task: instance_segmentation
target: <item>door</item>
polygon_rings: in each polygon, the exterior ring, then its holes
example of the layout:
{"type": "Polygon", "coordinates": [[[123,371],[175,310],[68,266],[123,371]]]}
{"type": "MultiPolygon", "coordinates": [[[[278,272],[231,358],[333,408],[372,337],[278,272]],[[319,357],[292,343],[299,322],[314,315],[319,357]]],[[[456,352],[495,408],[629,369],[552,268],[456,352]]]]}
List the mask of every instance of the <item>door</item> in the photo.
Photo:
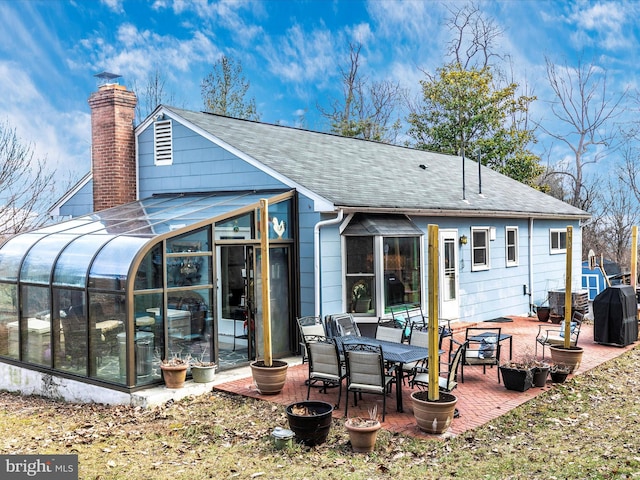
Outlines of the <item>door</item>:
{"type": "Polygon", "coordinates": [[[440,230],[439,248],[440,252],[440,297],[439,314],[441,318],[448,319],[457,319],[459,316],[459,297],[458,264],[458,237],[457,230],[440,230]]]}
{"type": "Polygon", "coordinates": [[[244,245],[225,245],[218,247],[218,277],[219,281],[218,290],[218,343],[220,368],[224,369],[255,359],[255,320],[254,268],[254,252],[253,247],[244,245]]]}

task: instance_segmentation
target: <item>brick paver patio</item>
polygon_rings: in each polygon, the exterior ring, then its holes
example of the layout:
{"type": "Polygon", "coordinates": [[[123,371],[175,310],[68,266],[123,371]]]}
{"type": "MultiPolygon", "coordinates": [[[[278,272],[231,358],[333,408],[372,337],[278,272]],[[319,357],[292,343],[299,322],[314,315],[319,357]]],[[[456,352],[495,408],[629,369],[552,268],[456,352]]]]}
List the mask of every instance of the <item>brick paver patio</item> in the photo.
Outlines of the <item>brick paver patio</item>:
{"type": "MultiPolygon", "coordinates": [[[[446,434],[459,434],[479,426],[503,414],[554,386],[549,378],[545,387],[533,387],[525,392],[508,391],[503,385],[498,383],[496,368],[488,368],[485,375],[480,366],[467,366],[464,370],[464,383],[459,383],[457,389],[453,392],[458,398],[459,417],[454,419],[450,428],[446,434]]],[[[307,389],[305,382],[308,376],[308,365],[299,364],[290,366],[286,384],[282,392],[276,395],[263,396],[257,392],[250,376],[215,385],[215,389],[286,405],[306,399],[307,389]]],[[[523,353],[533,354],[535,350],[535,339],[540,323],[536,317],[510,317],[511,322],[485,322],[481,324],[455,323],[454,338],[464,338],[465,327],[475,325],[498,326],[502,328],[502,333],[512,334],[514,358],[523,353]]],[[[624,347],[601,345],[593,342],[593,323],[586,323],[582,326],[578,345],[584,348],[583,360],[575,375],[578,375],[620,355],[629,349],[634,348],[637,343],[624,347]]],[[[402,387],[403,395],[404,413],[396,412],[395,392],[387,396],[387,411],[383,427],[388,430],[418,437],[435,437],[419,430],[414,420],[410,397],[411,389],[407,384],[402,387]]],[[[382,408],[382,399],[376,395],[364,395],[356,408],[353,404],[353,393],[348,397],[349,405],[349,416],[367,416],[367,409],[377,402],[379,414],[382,408]]],[[[336,388],[328,389],[327,393],[320,393],[318,388],[312,387],[310,399],[336,403],[338,392],[336,388]]],[[[346,398],[344,385],[340,407],[333,412],[333,418],[343,418],[346,398]]],[[[509,359],[508,341],[502,349],[501,360],[509,359]]],[[[446,340],[442,348],[448,348],[446,340]]],[[[537,356],[542,356],[540,347],[537,356]]],[[[552,328],[553,324],[547,323],[548,327],[552,328]]]]}

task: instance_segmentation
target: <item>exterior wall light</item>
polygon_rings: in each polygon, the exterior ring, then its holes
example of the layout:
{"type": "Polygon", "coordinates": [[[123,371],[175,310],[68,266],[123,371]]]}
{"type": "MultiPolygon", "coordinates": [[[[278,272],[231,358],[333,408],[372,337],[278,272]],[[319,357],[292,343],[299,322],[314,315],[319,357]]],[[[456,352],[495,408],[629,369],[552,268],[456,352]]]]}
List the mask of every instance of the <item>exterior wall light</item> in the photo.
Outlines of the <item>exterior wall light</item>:
{"type": "Polygon", "coordinates": [[[468,239],[466,235],[462,235],[459,239],[460,245],[466,245],[468,241],[468,239]]]}

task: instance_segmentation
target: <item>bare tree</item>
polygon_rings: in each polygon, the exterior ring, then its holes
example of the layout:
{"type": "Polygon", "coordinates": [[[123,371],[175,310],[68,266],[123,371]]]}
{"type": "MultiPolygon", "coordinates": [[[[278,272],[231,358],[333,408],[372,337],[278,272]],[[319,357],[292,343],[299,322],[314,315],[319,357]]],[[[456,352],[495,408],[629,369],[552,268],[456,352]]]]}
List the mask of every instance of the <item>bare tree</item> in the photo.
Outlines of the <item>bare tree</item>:
{"type": "Polygon", "coordinates": [[[495,49],[498,39],[503,35],[503,30],[491,19],[484,16],[480,7],[473,2],[456,9],[448,8],[451,15],[447,20],[446,25],[452,33],[452,38],[447,45],[447,53],[452,59],[452,63],[458,64],[465,70],[472,68],[482,69],[489,66],[493,57],[501,58],[497,53],[495,49]]]}
{"type": "Polygon", "coordinates": [[[395,143],[400,127],[399,115],[394,121],[392,116],[397,115],[403,96],[403,91],[399,84],[390,81],[370,82],[360,72],[360,54],[362,45],[349,43],[349,65],[348,69],[339,68],[342,80],[343,97],[332,102],[330,111],[325,110],[318,106],[319,111],[330,123],[330,131],[344,136],[355,137],[389,143],[395,143]]]}
{"type": "Polygon", "coordinates": [[[133,90],[136,94],[138,101],[136,105],[136,118],[138,124],[151,113],[158,105],[166,103],[173,104],[175,101],[175,94],[166,92],[165,87],[166,83],[166,79],[157,68],[147,79],[146,85],[141,89],[134,80],[133,85],[133,90]]]}
{"type": "Polygon", "coordinates": [[[259,120],[260,116],[257,112],[255,99],[246,100],[245,97],[251,84],[243,76],[241,63],[224,56],[213,65],[213,71],[204,78],[201,84],[201,92],[205,110],[212,113],[244,119],[259,120]]]}
{"type": "Polygon", "coordinates": [[[573,152],[573,165],[557,172],[569,179],[571,186],[571,193],[568,203],[584,209],[586,205],[585,193],[585,165],[596,163],[614,149],[615,133],[613,121],[621,112],[620,104],[625,99],[627,91],[614,95],[608,94],[606,71],[592,63],[587,66],[580,61],[576,67],[570,67],[567,63],[559,67],[546,58],[546,66],[547,76],[555,96],[554,100],[550,102],[552,114],[560,124],[558,128],[541,124],[537,125],[547,134],[565,145],[573,152]]]}
{"type": "Polygon", "coordinates": [[[0,125],[0,238],[4,239],[8,236],[40,226],[47,220],[46,213],[46,207],[52,203],[55,171],[47,170],[44,159],[36,159],[31,145],[24,144],[18,137],[15,129],[3,121],[0,125]]]}

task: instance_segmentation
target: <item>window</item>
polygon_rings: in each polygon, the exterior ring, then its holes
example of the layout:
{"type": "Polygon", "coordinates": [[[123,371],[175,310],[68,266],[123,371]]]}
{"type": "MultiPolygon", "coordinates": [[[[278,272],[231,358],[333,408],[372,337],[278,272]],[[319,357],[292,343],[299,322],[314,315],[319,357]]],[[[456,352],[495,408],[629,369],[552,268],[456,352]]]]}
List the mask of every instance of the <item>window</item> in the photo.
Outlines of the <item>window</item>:
{"type": "Polygon", "coordinates": [[[472,227],[471,232],[472,271],[488,270],[490,268],[489,255],[489,235],[490,229],[487,227],[472,227]]]}
{"type": "Polygon", "coordinates": [[[567,242],[566,234],[566,230],[562,229],[550,229],[550,254],[557,254],[566,253],[566,240],[567,242]]]}
{"type": "Polygon", "coordinates": [[[347,304],[350,312],[359,313],[368,313],[373,311],[375,303],[375,291],[374,252],[374,237],[364,237],[348,236],[346,239],[346,280],[347,304]]]}
{"type": "Polygon", "coordinates": [[[154,157],[156,165],[172,165],[172,124],[170,120],[165,120],[163,121],[156,121],[154,124],[154,157]]]}
{"type": "Polygon", "coordinates": [[[518,261],[519,248],[518,247],[518,227],[506,227],[505,237],[506,239],[506,267],[517,266],[519,262],[518,261]]]}

